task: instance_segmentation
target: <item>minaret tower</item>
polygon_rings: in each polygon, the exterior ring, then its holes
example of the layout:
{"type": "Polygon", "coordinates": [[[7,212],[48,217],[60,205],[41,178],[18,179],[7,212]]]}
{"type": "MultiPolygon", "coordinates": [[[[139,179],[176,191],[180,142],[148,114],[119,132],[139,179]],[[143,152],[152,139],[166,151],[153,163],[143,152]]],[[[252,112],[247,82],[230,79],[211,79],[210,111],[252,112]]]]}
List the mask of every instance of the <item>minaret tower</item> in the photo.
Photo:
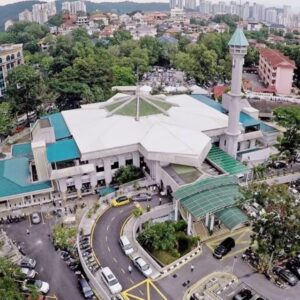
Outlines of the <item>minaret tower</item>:
{"type": "Polygon", "coordinates": [[[240,134],[239,120],[241,108],[240,106],[240,102],[242,95],[242,74],[244,61],[244,57],[247,52],[248,42],[244,34],[242,29],[238,27],[231,38],[228,44],[230,49],[230,53],[232,57],[232,71],[231,90],[228,94],[230,97],[229,110],[229,114],[228,127],[226,133],[226,143],[224,147],[227,153],[233,157],[236,158],[238,143],[238,138],[240,134]]]}

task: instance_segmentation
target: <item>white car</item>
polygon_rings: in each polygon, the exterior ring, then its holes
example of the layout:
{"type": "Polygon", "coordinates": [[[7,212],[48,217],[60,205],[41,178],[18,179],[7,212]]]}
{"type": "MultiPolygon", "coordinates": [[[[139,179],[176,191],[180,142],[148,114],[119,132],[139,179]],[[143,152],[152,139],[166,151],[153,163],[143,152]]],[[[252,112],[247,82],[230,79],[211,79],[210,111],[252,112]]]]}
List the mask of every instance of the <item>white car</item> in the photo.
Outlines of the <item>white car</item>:
{"type": "Polygon", "coordinates": [[[122,291],[122,287],[121,285],[108,266],[101,269],[101,275],[104,282],[112,294],[116,294],[121,292],[122,291]]]}
{"type": "Polygon", "coordinates": [[[20,270],[23,275],[26,275],[24,276],[28,279],[32,279],[35,278],[36,274],[35,270],[28,268],[21,268],[20,270]]]}
{"type": "Polygon", "coordinates": [[[148,277],[152,274],[152,270],[150,266],[145,262],[142,258],[138,256],[133,259],[134,265],[142,272],[144,276],[148,277]]]}
{"type": "Polygon", "coordinates": [[[48,293],[50,288],[49,283],[39,280],[25,280],[22,285],[22,290],[26,292],[27,291],[29,290],[28,285],[30,285],[30,284],[35,286],[39,292],[44,293],[42,294],[46,294],[48,293]]]}
{"type": "Polygon", "coordinates": [[[121,247],[125,254],[129,256],[130,255],[134,252],[134,250],[127,237],[123,235],[122,237],[121,235],[119,242],[121,247]]]}
{"type": "Polygon", "coordinates": [[[33,213],[31,217],[32,221],[32,224],[39,224],[41,221],[41,219],[38,213],[33,213]]]}

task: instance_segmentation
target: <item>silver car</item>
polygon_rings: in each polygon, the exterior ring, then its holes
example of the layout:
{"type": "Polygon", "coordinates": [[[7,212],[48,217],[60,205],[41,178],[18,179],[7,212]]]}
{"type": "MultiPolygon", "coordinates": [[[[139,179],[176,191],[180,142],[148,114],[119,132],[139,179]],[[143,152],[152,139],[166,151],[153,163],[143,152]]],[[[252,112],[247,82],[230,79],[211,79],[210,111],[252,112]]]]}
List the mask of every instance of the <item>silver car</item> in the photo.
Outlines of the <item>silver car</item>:
{"type": "Polygon", "coordinates": [[[132,201],[150,201],[152,197],[151,196],[149,193],[140,193],[132,196],[132,201]]]}
{"type": "Polygon", "coordinates": [[[41,219],[38,213],[33,213],[31,217],[32,223],[33,224],[39,224],[41,221],[41,219]]]}

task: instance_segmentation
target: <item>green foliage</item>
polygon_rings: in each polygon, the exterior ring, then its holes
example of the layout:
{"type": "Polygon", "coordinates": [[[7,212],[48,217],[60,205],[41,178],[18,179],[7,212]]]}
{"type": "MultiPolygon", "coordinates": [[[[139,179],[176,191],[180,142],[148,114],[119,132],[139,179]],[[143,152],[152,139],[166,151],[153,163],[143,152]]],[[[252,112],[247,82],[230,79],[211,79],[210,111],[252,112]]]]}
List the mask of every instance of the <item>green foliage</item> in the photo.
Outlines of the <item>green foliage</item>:
{"type": "Polygon", "coordinates": [[[300,244],[299,235],[300,225],[299,221],[300,213],[299,209],[295,203],[294,196],[288,191],[288,186],[283,184],[270,186],[264,183],[262,184],[252,184],[242,189],[242,196],[243,194],[242,204],[250,204],[255,201],[265,209],[266,213],[257,219],[253,221],[252,228],[253,232],[252,241],[256,246],[255,250],[260,259],[260,266],[262,270],[266,270],[268,267],[268,263],[272,257],[275,263],[284,256],[287,257],[293,257],[300,249],[300,244]],[[286,246],[290,244],[290,248],[286,246]]]}
{"type": "Polygon", "coordinates": [[[225,14],[223,15],[217,15],[212,18],[212,21],[216,23],[223,23],[227,24],[230,28],[232,30],[234,30],[236,28],[236,24],[239,20],[239,17],[237,15],[225,14]]]}
{"type": "Polygon", "coordinates": [[[286,131],[283,134],[283,136],[279,137],[279,142],[276,146],[280,152],[280,153],[284,153],[288,155],[288,156],[292,156],[296,155],[297,151],[300,147],[300,106],[289,106],[287,107],[279,107],[274,110],[275,119],[280,125],[285,127],[286,131]]]}
{"type": "Polygon", "coordinates": [[[61,13],[56,15],[55,15],[51,17],[48,21],[48,24],[52,26],[56,26],[58,27],[62,25],[63,23],[63,14],[61,13]]]}
{"type": "Polygon", "coordinates": [[[61,225],[56,225],[53,229],[53,241],[55,246],[58,247],[63,250],[70,250],[70,251],[74,248],[76,237],[77,232],[76,228],[70,228],[64,227],[61,225]]]}
{"type": "Polygon", "coordinates": [[[0,103],[0,136],[7,136],[10,132],[12,128],[12,124],[11,119],[12,118],[11,111],[11,107],[10,103],[5,102],[1,102],[3,103],[0,103]]]}
{"type": "Polygon", "coordinates": [[[132,215],[133,213],[134,217],[138,218],[139,217],[143,214],[144,211],[142,207],[137,207],[133,210],[132,215]]]}
{"type": "Polygon", "coordinates": [[[187,223],[183,220],[181,220],[173,224],[174,228],[176,232],[183,231],[185,231],[187,227],[187,223]]]}
{"type": "Polygon", "coordinates": [[[245,61],[244,66],[247,67],[253,67],[258,65],[259,61],[259,50],[257,48],[253,47],[248,47],[246,56],[245,57],[245,61]]]}
{"type": "Polygon", "coordinates": [[[136,77],[133,71],[130,67],[125,67],[116,65],[112,68],[112,72],[114,77],[114,80],[113,85],[118,86],[124,86],[131,85],[135,85],[136,81],[136,77]]]}
{"type": "Polygon", "coordinates": [[[132,165],[126,165],[128,166],[123,166],[121,167],[115,172],[113,180],[119,184],[123,184],[132,181],[136,180],[143,177],[143,173],[141,169],[132,165]]]}

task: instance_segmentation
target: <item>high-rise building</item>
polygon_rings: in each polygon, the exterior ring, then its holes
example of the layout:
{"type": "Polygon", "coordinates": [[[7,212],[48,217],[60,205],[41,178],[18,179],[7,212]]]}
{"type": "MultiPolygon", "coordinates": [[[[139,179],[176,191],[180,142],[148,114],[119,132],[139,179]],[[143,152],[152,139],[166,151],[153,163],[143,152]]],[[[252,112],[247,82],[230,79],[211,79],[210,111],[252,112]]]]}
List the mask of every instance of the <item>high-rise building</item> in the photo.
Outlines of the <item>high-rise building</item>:
{"type": "Polygon", "coordinates": [[[183,6],[187,9],[192,9],[192,10],[196,9],[196,0],[185,0],[185,6],[183,6]]]}
{"type": "Polygon", "coordinates": [[[19,21],[23,21],[32,22],[32,12],[27,9],[23,11],[24,12],[19,13],[19,21]]]}
{"type": "Polygon", "coordinates": [[[249,2],[246,2],[242,5],[241,10],[241,18],[244,20],[248,20],[250,16],[250,7],[249,2]]]}
{"type": "Polygon", "coordinates": [[[24,63],[23,52],[23,44],[4,44],[0,45],[0,97],[2,97],[5,91],[6,87],[6,78],[9,70],[19,65],[24,63]]]}
{"type": "Polygon", "coordinates": [[[200,13],[203,14],[207,15],[211,13],[212,9],[212,5],[210,1],[202,0],[200,0],[199,9],[200,13]]]}
{"type": "Polygon", "coordinates": [[[238,14],[237,9],[237,5],[236,1],[231,1],[227,7],[227,11],[226,11],[227,13],[232,15],[236,15],[238,14]]]}
{"type": "Polygon", "coordinates": [[[276,8],[266,8],[265,13],[265,21],[272,24],[277,23],[277,21],[278,13],[276,8]]]}
{"type": "Polygon", "coordinates": [[[265,14],[265,10],[264,5],[255,3],[253,3],[252,12],[252,19],[256,21],[262,21],[266,18],[264,18],[265,14]]]}
{"type": "Polygon", "coordinates": [[[63,2],[62,5],[62,10],[64,10],[68,11],[72,14],[77,14],[78,12],[82,12],[86,13],[86,6],[84,2],[85,1],[76,1],[72,2],[63,2]]]}

